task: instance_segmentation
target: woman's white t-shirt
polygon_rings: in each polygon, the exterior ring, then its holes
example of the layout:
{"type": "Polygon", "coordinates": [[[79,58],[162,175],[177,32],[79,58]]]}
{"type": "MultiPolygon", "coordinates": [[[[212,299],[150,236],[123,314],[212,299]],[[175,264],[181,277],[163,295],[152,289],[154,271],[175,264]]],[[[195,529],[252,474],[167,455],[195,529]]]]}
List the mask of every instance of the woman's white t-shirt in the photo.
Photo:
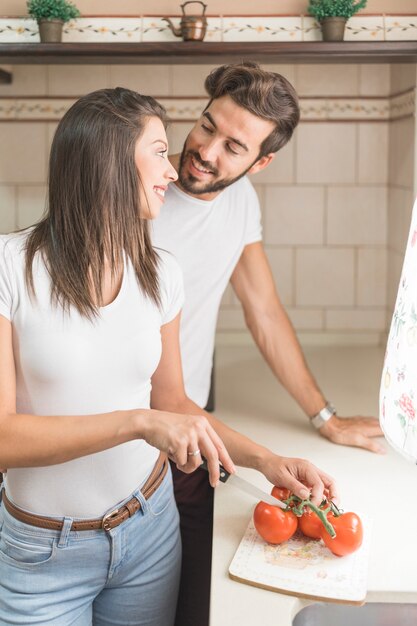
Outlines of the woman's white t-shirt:
{"type": "MultiPolygon", "coordinates": [[[[35,256],[33,270],[36,299],[30,298],[25,282],[25,244],[28,232],[0,237],[0,314],[12,322],[16,380],[17,412],[38,415],[87,415],[150,407],[151,377],[159,362],[161,354],[160,327],[175,318],[183,305],[183,287],[181,270],[172,255],[160,250],[159,278],[162,304],[160,308],[143,294],[130,261],[126,259],[120,292],[112,303],[100,309],[100,316],[93,322],[81,316],[74,307],[66,315],[60,307],[51,305],[51,281],[40,253],[35,256]]],[[[10,499],[23,509],[42,515],[94,518],[102,515],[117,503],[126,498],[146,480],[159,454],[158,450],[142,440],[134,440],[101,452],[56,465],[44,467],[8,469],[5,479],[6,490],[10,499]]]]}

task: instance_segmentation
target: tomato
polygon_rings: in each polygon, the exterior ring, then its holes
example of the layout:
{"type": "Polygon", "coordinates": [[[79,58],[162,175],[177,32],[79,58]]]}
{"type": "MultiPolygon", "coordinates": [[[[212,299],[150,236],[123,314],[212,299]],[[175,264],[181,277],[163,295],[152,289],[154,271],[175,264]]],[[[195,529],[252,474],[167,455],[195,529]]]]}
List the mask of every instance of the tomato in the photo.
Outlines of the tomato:
{"type": "Polygon", "coordinates": [[[260,501],[255,508],[254,513],[254,524],[257,531],[264,540],[272,544],[279,544],[291,538],[297,529],[298,523],[298,519],[292,511],[286,511],[277,507],[260,501]]]}
{"type": "Polygon", "coordinates": [[[290,490],[286,488],[275,486],[274,486],[271,492],[271,495],[282,501],[287,500],[292,494],[290,490]]]}
{"type": "Polygon", "coordinates": [[[363,527],[359,516],[352,512],[348,512],[336,517],[331,513],[327,515],[329,522],[333,525],[337,537],[331,538],[327,531],[323,527],[321,531],[321,536],[326,546],[330,549],[332,553],[338,556],[344,556],[353,553],[361,546],[363,538],[363,527]]]}
{"type": "Polygon", "coordinates": [[[321,539],[321,532],[324,527],[322,522],[316,514],[316,513],[307,507],[303,514],[299,519],[299,527],[302,533],[306,536],[315,539],[321,539]]]}

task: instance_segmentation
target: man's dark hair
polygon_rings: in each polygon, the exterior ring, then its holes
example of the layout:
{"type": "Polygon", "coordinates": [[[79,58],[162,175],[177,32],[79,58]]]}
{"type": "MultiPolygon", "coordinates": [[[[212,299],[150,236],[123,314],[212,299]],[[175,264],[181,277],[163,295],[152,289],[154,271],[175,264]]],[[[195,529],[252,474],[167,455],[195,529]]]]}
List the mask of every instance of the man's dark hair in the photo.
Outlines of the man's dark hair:
{"type": "Polygon", "coordinates": [[[208,107],[212,101],[226,95],[231,97],[234,102],[258,117],[275,122],[275,128],[261,144],[259,158],[267,154],[277,152],[289,141],[300,119],[300,113],[297,94],[288,80],[278,73],[263,70],[256,62],[244,62],[239,64],[223,65],[213,70],[207,77],[205,81],[205,88],[211,98],[208,107]]]}

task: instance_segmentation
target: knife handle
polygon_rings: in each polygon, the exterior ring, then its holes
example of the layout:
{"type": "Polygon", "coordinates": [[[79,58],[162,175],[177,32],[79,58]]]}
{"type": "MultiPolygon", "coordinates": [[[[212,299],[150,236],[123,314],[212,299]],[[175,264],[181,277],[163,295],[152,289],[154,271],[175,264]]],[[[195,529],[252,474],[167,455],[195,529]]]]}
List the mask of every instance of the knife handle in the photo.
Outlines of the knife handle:
{"type": "MultiPolygon", "coordinates": [[[[230,473],[220,464],[219,463],[220,475],[220,479],[219,477],[220,482],[225,483],[226,483],[229,477],[230,477],[230,473]]],[[[199,468],[201,468],[207,471],[208,471],[207,459],[203,458],[203,461],[199,468]]]]}

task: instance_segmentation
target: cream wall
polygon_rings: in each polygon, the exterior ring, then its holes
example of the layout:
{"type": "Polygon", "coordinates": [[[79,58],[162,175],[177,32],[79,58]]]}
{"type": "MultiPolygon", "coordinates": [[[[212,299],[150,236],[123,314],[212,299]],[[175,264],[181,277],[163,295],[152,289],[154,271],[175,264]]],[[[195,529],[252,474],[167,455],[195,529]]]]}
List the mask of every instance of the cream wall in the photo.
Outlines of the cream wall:
{"type": "MultiPolygon", "coordinates": [[[[297,329],[329,334],[379,332],[385,330],[387,295],[387,258],[386,249],[389,122],[301,122],[293,141],[278,154],[274,163],[262,173],[252,177],[263,206],[264,222],[264,241],[281,297],[297,329]]],[[[330,96],[387,96],[390,92],[390,67],[385,65],[301,66],[277,67],[292,81],[301,97],[330,96]]],[[[218,325],[223,330],[244,329],[244,319],[238,303],[230,289],[224,301],[218,325]]]]}
{"type": "MultiPolygon", "coordinates": [[[[417,192],[417,162],[415,154],[417,137],[416,115],[415,117],[394,121],[390,124],[389,137],[389,145],[388,212],[388,235],[387,239],[388,273],[387,293],[388,315],[389,319],[394,306],[409,229],[413,202],[417,192]]],[[[416,87],[417,74],[415,65],[398,65],[392,66],[390,76],[391,92],[395,93],[416,87]]]]}
{"type": "MultiPolygon", "coordinates": [[[[143,14],[154,15],[173,15],[182,13],[179,7],[181,0],[158,0],[151,2],[147,0],[121,0],[117,3],[113,0],[74,0],[83,15],[139,15],[143,14]]],[[[218,15],[223,14],[228,15],[298,14],[307,12],[308,0],[258,0],[255,10],[253,0],[206,0],[208,14],[218,15]]],[[[414,14],[416,10],[416,0],[368,0],[367,7],[360,13],[377,14],[386,13],[405,14],[409,13],[414,14]]],[[[26,5],[26,0],[2,0],[0,6],[0,15],[23,15],[27,14],[26,5]]],[[[188,9],[198,10],[197,6],[188,9]]]]}
{"type": "MultiPolygon", "coordinates": [[[[319,333],[350,333],[383,332],[386,326],[387,296],[387,221],[388,161],[391,122],[302,122],[290,144],[283,149],[267,169],[252,178],[261,202],[264,221],[264,241],[281,297],[297,329],[319,333]]],[[[0,86],[0,97],[18,95],[76,96],[102,87],[122,85],[157,96],[204,96],[203,80],[210,66],[175,66],[61,66],[14,66],[14,83],[0,86]]],[[[29,225],[41,215],[44,205],[48,150],[56,124],[41,122],[1,122],[0,130],[0,230],[4,232],[29,225]]],[[[301,97],[328,96],[387,96],[395,85],[396,70],[386,65],[358,65],[282,66],[267,66],[284,74],[295,86],[301,97]]],[[[230,289],[225,295],[219,320],[220,331],[238,331],[244,327],[240,306],[230,289]]],[[[176,123],[169,131],[171,150],[180,150],[191,123],[176,123]]]]}

